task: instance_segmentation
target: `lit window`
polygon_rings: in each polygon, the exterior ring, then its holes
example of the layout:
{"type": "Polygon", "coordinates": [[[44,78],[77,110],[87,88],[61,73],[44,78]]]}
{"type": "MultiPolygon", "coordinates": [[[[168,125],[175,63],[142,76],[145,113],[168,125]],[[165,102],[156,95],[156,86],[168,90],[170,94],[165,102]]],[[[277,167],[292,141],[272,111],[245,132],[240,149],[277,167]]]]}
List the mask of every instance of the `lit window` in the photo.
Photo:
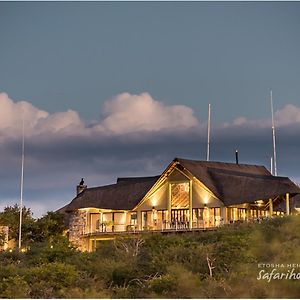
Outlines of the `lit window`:
{"type": "Polygon", "coordinates": [[[188,182],[186,183],[172,183],[171,186],[171,198],[172,208],[188,208],[189,206],[189,184],[188,182]]]}

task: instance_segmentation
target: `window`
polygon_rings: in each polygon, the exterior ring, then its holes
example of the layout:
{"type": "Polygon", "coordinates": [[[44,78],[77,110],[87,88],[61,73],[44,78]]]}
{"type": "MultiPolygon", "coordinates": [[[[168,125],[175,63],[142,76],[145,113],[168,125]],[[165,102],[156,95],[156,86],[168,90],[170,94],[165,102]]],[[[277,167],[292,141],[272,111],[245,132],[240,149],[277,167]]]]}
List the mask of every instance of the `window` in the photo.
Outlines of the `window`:
{"type": "Polygon", "coordinates": [[[143,230],[146,230],[153,229],[152,227],[153,223],[152,216],[152,211],[142,211],[142,226],[143,230]]]}
{"type": "Polygon", "coordinates": [[[193,209],[193,227],[196,228],[203,228],[204,226],[204,209],[202,208],[197,208],[193,209]]]}
{"type": "Polygon", "coordinates": [[[189,207],[189,183],[187,182],[185,183],[171,183],[171,203],[172,209],[187,208],[189,207]]]}
{"type": "Polygon", "coordinates": [[[130,225],[136,225],[137,223],[137,214],[138,213],[135,212],[131,213],[130,221],[130,225]]]}

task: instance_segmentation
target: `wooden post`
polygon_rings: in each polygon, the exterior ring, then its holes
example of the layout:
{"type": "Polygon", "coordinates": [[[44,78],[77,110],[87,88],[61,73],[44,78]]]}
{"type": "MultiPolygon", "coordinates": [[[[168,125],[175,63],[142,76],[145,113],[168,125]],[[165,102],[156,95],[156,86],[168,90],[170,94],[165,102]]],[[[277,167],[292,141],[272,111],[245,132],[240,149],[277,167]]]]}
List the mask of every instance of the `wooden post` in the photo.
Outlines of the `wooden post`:
{"type": "Polygon", "coordinates": [[[192,199],[192,180],[190,180],[189,187],[189,229],[192,229],[193,227],[193,218],[192,214],[193,210],[192,199]]]}
{"type": "Polygon", "coordinates": [[[142,218],[142,214],[140,210],[138,210],[137,213],[137,228],[138,230],[142,230],[142,222],[143,222],[142,218]]]}
{"type": "Polygon", "coordinates": [[[88,252],[92,252],[91,247],[92,249],[91,245],[92,247],[92,238],[90,237],[88,237],[86,241],[88,248],[88,252]]]}
{"type": "Polygon", "coordinates": [[[221,207],[221,221],[222,219],[221,224],[222,225],[223,225],[227,223],[227,222],[226,207],[224,206],[225,207],[221,207]]]}
{"type": "Polygon", "coordinates": [[[169,228],[171,228],[171,203],[172,199],[171,190],[171,183],[168,183],[168,218],[169,228]]]}
{"type": "Polygon", "coordinates": [[[247,204],[246,213],[246,219],[248,222],[251,217],[251,208],[249,203],[247,204]]]}
{"type": "Polygon", "coordinates": [[[289,197],[289,193],[286,193],[286,214],[289,215],[290,213],[289,197]]]}
{"type": "Polygon", "coordinates": [[[269,212],[271,218],[273,214],[273,201],[270,197],[269,202],[269,212]]]}

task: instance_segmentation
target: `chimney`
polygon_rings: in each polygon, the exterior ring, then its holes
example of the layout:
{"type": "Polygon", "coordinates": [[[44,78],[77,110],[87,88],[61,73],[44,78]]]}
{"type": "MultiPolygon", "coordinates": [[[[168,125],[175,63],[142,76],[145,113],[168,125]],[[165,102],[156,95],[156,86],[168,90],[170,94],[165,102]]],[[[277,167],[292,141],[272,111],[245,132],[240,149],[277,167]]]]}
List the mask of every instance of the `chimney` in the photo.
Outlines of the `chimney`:
{"type": "Polygon", "coordinates": [[[82,178],[80,182],[77,186],[76,191],[76,195],[78,195],[86,189],[87,189],[87,185],[84,184],[84,178],[82,178]]]}
{"type": "Polygon", "coordinates": [[[235,150],[235,161],[238,166],[239,163],[239,151],[237,150],[235,150]]]}
{"type": "Polygon", "coordinates": [[[238,150],[235,151],[236,162],[237,166],[239,164],[238,157],[238,150]]]}

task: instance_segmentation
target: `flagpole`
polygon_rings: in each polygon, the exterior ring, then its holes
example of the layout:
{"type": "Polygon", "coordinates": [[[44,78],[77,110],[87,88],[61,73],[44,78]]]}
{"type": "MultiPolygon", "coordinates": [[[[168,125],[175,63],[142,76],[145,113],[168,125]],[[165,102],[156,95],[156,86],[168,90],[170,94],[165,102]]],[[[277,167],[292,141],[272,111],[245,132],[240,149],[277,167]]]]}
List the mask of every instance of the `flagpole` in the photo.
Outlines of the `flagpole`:
{"type": "Polygon", "coordinates": [[[272,89],[270,92],[271,107],[272,121],[272,130],[273,146],[273,154],[274,170],[274,175],[277,176],[277,167],[276,150],[276,145],[275,128],[274,119],[273,104],[272,89]]]}
{"type": "Polygon", "coordinates": [[[210,130],[211,114],[211,104],[209,104],[208,111],[208,125],[207,129],[208,127],[207,138],[207,161],[211,160],[210,159],[210,130]]]}
{"type": "Polygon", "coordinates": [[[20,252],[21,250],[21,249],[22,241],[21,243],[22,237],[22,219],[23,201],[23,192],[24,174],[24,152],[25,148],[24,129],[24,114],[22,117],[22,154],[21,173],[21,178],[20,197],[20,207],[19,226],[19,234],[18,247],[20,252]]]}

